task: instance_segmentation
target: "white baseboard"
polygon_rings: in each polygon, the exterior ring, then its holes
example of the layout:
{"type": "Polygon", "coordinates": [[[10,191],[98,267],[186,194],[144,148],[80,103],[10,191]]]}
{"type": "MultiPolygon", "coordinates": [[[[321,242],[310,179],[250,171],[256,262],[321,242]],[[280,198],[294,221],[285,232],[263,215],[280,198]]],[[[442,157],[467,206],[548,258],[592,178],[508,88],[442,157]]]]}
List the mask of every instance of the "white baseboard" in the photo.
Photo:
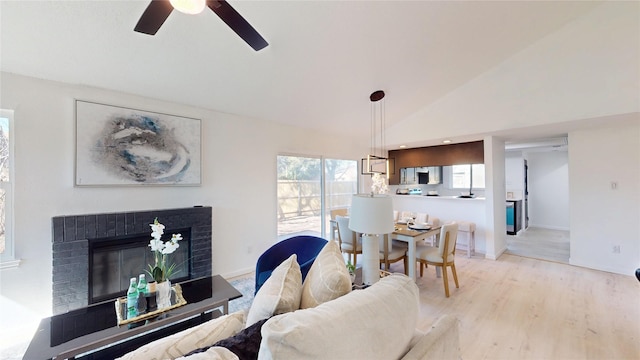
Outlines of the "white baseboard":
{"type": "Polygon", "coordinates": [[[228,279],[242,276],[250,274],[254,272],[256,268],[244,268],[246,269],[242,269],[231,272],[220,274],[223,278],[228,279]]]}
{"type": "Polygon", "coordinates": [[[19,267],[20,264],[22,260],[21,259],[17,259],[17,260],[6,261],[4,262],[0,262],[0,270],[16,268],[19,267]]]}
{"type": "Polygon", "coordinates": [[[495,260],[497,260],[507,249],[507,247],[506,246],[501,249],[495,254],[490,254],[486,253],[485,256],[486,259],[495,260]]]}
{"type": "Polygon", "coordinates": [[[575,266],[601,271],[618,274],[633,277],[633,272],[634,274],[635,269],[624,269],[617,267],[611,267],[606,265],[590,263],[586,263],[581,261],[577,261],[570,258],[569,263],[570,265],[575,266]]]}
{"type": "Polygon", "coordinates": [[[557,226],[540,224],[535,224],[530,222],[528,227],[542,228],[544,229],[555,230],[566,231],[570,231],[570,228],[565,227],[561,226],[557,226]]]}

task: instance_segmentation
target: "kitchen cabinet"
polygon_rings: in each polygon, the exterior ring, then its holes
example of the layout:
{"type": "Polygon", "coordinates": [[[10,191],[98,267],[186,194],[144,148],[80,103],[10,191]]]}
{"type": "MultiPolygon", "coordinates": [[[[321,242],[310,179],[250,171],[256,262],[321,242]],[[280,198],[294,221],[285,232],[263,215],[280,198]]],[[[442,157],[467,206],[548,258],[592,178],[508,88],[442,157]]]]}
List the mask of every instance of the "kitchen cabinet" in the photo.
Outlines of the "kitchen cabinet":
{"type": "MultiPolygon", "coordinates": [[[[403,173],[402,169],[421,167],[426,167],[443,166],[465,164],[484,164],[484,149],[483,140],[474,142],[444,145],[416,148],[393,150],[389,151],[388,157],[393,160],[394,168],[402,170],[390,173],[389,185],[396,185],[405,184],[401,178],[403,173]]],[[[404,182],[416,177],[415,172],[411,178],[411,171],[405,171],[404,182]]],[[[406,184],[413,184],[417,183],[417,178],[410,183],[406,184]]]]}
{"type": "Polygon", "coordinates": [[[430,167],[429,178],[429,184],[441,184],[443,183],[442,170],[442,166],[437,166],[433,167],[430,167]]]}
{"type": "Polygon", "coordinates": [[[420,167],[416,168],[417,175],[419,184],[437,185],[442,183],[442,167],[438,166],[431,166],[429,167],[420,167]]]}
{"type": "Polygon", "coordinates": [[[416,168],[404,168],[400,169],[400,184],[403,185],[410,185],[417,184],[418,182],[416,168]]]}
{"type": "Polygon", "coordinates": [[[406,185],[423,184],[436,185],[442,183],[442,167],[438,166],[432,166],[428,167],[418,167],[400,168],[400,185],[406,185]]]}

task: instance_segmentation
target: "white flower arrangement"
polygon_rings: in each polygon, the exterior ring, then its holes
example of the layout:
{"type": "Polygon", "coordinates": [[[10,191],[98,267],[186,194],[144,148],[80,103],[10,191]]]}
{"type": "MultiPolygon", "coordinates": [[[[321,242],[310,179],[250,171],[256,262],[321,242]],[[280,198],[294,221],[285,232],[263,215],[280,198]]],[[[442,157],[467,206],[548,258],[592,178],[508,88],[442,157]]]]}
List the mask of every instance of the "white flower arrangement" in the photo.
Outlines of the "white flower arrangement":
{"type": "Polygon", "coordinates": [[[170,240],[164,242],[160,239],[164,233],[165,226],[159,222],[157,218],[155,218],[154,223],[149,225],[152,230],[151,235],[152,239],[150,241],[149,246],[154,254],[155,262],[153,266],[149,263],[149,271],[147,271],[158,284],[168,279],[174,271],[176,264],[174,263],[168,266],[167,265],[167,256],[175,251],[179,246],[179,241],[183,239],[181,234],[173,234],[170,240]]]}
{"type": "Polygon", "coordinates": [[[372,193],[377,194],[386,194],[388,191],[388,186],[386,182],[386,177],[381,175],[380,173],[374,173],[372,177],[372,182],[371,189],[372,193]]]}

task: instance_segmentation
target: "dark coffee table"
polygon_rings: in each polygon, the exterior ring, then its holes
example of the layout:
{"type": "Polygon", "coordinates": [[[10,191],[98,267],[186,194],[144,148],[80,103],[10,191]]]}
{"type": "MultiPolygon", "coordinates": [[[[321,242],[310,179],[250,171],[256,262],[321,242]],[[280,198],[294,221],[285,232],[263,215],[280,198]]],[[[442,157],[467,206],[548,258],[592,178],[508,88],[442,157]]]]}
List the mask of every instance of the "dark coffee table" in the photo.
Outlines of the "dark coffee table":
{"type": "Polygon", "coordinates": [[[25,354],[23,359],[62,359],[80,357],[87,359],[114,358],[125,354],[148,342],[161,338],[228,313],[228,302],[243,295],[219,275],[180,282],[182,293],[188,304],[168,311],[156,319],[132,328],[126,325],[118,326],[115,310],[114,299],[43,319],[40,324],[25,354]]]}

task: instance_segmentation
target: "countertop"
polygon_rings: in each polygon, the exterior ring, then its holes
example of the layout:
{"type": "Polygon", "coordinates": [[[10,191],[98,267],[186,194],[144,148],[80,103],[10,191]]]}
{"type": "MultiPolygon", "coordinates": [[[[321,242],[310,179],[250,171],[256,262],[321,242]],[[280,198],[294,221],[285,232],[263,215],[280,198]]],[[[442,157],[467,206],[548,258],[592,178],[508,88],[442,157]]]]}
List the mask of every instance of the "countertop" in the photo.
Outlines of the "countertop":
{"type": "Polygon", "coordinates": [[[471,201],[476,201],[480,200],[484,201],[485,197],[463,198],[461,198],[457,196],[437,196],[415,195],[408,195],[394,194],[390,194],[392,195],[399,198],[421,198],[437,200],[450,200],[471,201]]]}

